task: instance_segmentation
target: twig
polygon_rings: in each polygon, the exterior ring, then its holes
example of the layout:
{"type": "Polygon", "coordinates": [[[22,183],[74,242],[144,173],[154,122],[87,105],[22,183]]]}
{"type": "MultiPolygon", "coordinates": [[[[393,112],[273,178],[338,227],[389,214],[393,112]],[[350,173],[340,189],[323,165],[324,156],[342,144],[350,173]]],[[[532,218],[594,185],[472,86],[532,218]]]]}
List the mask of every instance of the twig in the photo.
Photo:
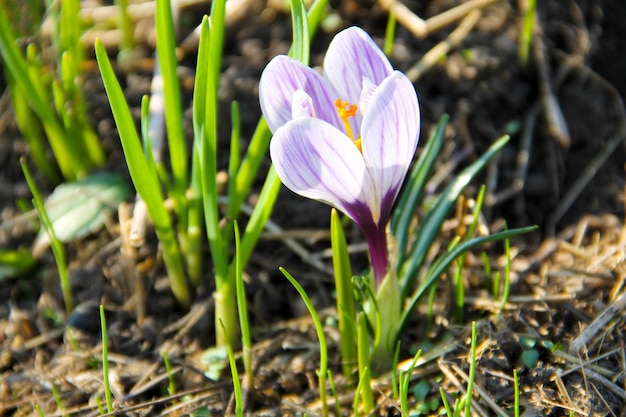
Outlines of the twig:
{"type": "Polygon", "coordinates": [[[407,77],[414,82],[418,79],[438,62],[440,58],[448,53],[451,49],[462,41],[472,29],[481,17],[482,13],[479,9],[472,9],[455,30],[450,33],[446,39],[439,43],[430,50],[412,67],[406,73],[407,77]]]}
{"type": "Polygon", "coordinates": [[[605,146],[590,162],[585,168],[579,177],[574,181],[569,189],[565,193],[563,197],[548,219],[546,230],[553,232],[556,228],[556,224],[567,211],[603,165],[619,144],[625,140],[626,136],[626,120],[620,124],[618,130],[605,146]]]}
{"type": "Polygon", "coordinates": [[[536,18],[536,29],[532,43],[532,51],[536,62],[539,77],[541,98],[549,132],[561,147],[566,148],[570,146],[571,140],[569,130],[559,104],[555,96],[554,91],[549,73],[548,65],[545,58],[547,53],[544,43],[540,20],[536,18]]]}
{"type": "Polygon", "coordinates": [[[610,306],[599,315],[596,318],[576,339],[574,339],[570,345],[569,352],[573,354],[581,351],[584,347],[588,345],[589,341],[599,333],[604,328],[607,323],[623,313],[623,312],[626,307],[626,292],[620,295],[610,306]]]}
{"type": "MultiPolygon", "coordinates": [[[[497,405],[488,393],[482,388],[478,385],[474,385],[474,389],[482,399],[497,415],[501,416],[510,417],[509,413],[497,405]]],[[[469,376],[458,366],[455,364],[450,365],[454,371],[467,383],[469,380],[469,376]]],[[[475,402],[472,402],[472,407],[476,406],[476,409],[479,410],[482,415],[489,415],[481,409],[475,402]]]]}
{"type": "Polygon", "coordinates": [[[396,0],[378,0],[381,7],[386,10],[395,14],[397,21],[410,31],[413,35],[419,39],[423,39],[430,34],[439,30],[463,18],[471,12],[477,10],[484,8],[500,0],[473,0],[463,3],[437,15],[425,20],[421,18],[414,13],[405,5],[401,2],[396,0]]]}

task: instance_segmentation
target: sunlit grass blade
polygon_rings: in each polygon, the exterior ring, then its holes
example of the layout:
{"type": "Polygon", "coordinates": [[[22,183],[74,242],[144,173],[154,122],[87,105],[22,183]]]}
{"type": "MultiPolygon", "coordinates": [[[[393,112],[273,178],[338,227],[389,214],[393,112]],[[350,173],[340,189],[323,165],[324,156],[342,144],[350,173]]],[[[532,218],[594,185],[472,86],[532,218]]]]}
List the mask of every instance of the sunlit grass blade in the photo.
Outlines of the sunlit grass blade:
{"type": "Polygon", "coordinates": [[[392,7],[389,12],[388,20],[387,22],[385,34],[385,40],[383,50],[386,56],[391,56],[393,51],[394,41],[396,30],[396,16],[392,7]]]}
{"type": "Polygon", "coordinates": [[[470,417],[471,413],[471,407],[473,391],[476,374],[476,340],[477,336],[476,329],[476,322],[472,322],[471,333],[471,344],[469,354],[469,373],[467,391],[467,395],[465,403],[465,415],[470,417]]]}
{"type": "MultiPolygon", "coordinates": [[[[504,280],[502,296],[500,306],[500,312],[503,310],[509,298],[511,281],[510,280],[511,259],[510,248],[510,241],[509,237],[504,239],[505,255],[505,261],[506,259],[504,274],[504,280]]],[[[505,222],[505,230],[509,229],[508,228],[505,222]]]]}
{"type": "Polygon", "coordinates": [[[396,236],[398,243],[398,270],[406,258],[406,251],[411,231],[410,225],[418,205],[422,199],[427,181],[430,176],[443,145],[445,130],[449,117],[445,114],[440,120],[435,130],[431,136],[415,164],[410,176],[404,189],[400,195],[392,216],[390,226],[393,235],[396,236]]]}
{"type": "Polygon", "coordinates": [[[188,184],[188,156],[182,122],[182,107],[179,80],[177,72],[176,47],[173,19],[170,0],[157,0],[155,14],[156,24],[157,59],[163,81],[163,89],[166,127],[173,185],[172,196],[176,205],[176,211],[178,216],[179,232],[185,234],[187,225],[186,216],[185,194],[188,184]]]}
{"type": "Polygon", "coordinates": [[[523,10],[523,15],[521,28],[519,37],[518,54],[518,59],[522,68],[527,68],[535,23],[536,13],[536,0],[525,0],[521,2],[523,10]]]}
{"type": "Polygon", "coordinates": [[[2,56],[4,65],[20,88],[28,98],[33,109],[39,116],[63,176],[70,181],[84,175],[82,167],[77,166],[77,162],[82,161],[82,156],[72,149],[65,146],[65,131],[48,102],[45,92],[40,89],[41,85],[31,79],[25,59],[17,48],[17,43],[11,31],[11,26],[8,21],[6,13],[3,9],[0,13],[0,55],[2,56]]]}
{"type": "Polygon", "coordinates": [[[224,323],[220,317],[219,323],[222,328],[222,331],[226,334],[225,340],[231,372],[234,393],[235,399],[235,410],[236,416],[240,417],[243,416],[243,399],[241,385],[239,378],[239,374],[237,368],[236,360],[232,346],[229,342],[230,338],[228,334],[228,330],[224,323]]]}
{"type": "Polygon", "coordinates": [[[407,322],[412,311],[421,297],[425,294],[428,289],[451,264],[455,259],[463,253],[478,245],[499,240],[531,232],[537,229],[536,225],[528,227],[503,231],[484,237],[478,237],[461,243],[448,252],[437,259],[430,268],[423,281],[407,303],[402,316],[400,328],[401,330],[407,322]]]}
{"type": "Polygon", "coordinates": [[[70,279],[68,272],[65,248],[56,235],[52,223],[49,218],[45,207],[44,201],[38,189],[25,160],[21,158],[20,163],[27,183],[33,197],[33,204],[38,214],[41,224],[49,238],[52,250],[57,264],[57,268],[66,311],[68,315],[73,309],[73,297],[70,279]]]}
{"type": "Polygon", "coordinates": [[[351,379],[352,371],[357,358],[356,356],[357,349],[355,345],[356,335],[353,331],[355,327],[349,322],[354,322],[356,317],[353,291],[352,284],[352,273],[345,235],[341,223],[338,212],[334,209],[331,210],[331,236],[332,256],[335,279],[335,288],[337,295],[337,310],[339,325],[342,365],[343,373],[346,378],[351,379]]]}
{"type": "MultiPolygon", "coordinates": [[[[462,274],[465,263],[466,253],[464,253],[456,260],[456,268],[453,279],[454,296],[456,300],[456,318],[458,323],[462,323],[464,311],[465,301],[464,297],[465,293],[463,274],[462,274]]],[[[486,187],[482,185],[478,193],[473,211],[472,221],[466,232],[466,236],[462,237],[457,235],[456,237],[468,240],[474,235],[480,217],[485,195],[486,187]]],[[[460,222],[463,222],[464,210],[461,210],[458,217],[460,222]]]]}
{"type": "MultiPolygon", "coordinates": [[[[241,127],[239,107],[238,102],[234,101],[231,104],[231,134],[229,162],[228,169],[228,180],[229,178],[227,195],[229,196],[229,202],[236,194],[237,175],[241,162],[240,139],[241,141],[241,127]]],[[[233,219],[237,218],[238,207],[236,211],[231,203],[227,208],[227,217],[233,219]]]]}
{"type": "Polygon", "coordinates": [[[402,298],[406,298],[412,284],[417,278],[419,269],[421,266],[431,245],[436,238],[443,223],[458,197],[463,190],[480,170],[485,167],[490,160],[509,142],[509,136],[504,136],[492,144],[484,154],[473,163],[465,169],[448,184],[423,220],[416,232],[416,241],[411,250],[411,255],[401,267],[401,273],[399,273],[402,298]]]}
{"type": "Polygon", "coordinates": [[[155,160],[152,138],[150,136],[150,126],[151,122],[150,115],[150,97],[147,95],[143,95],[141,103],[141,133],[142,145],[147,164],[150,170],[150,175],[158,178],[158,171],[155,160]]]}
{"type": "MultiPolygon", "coordinates": [[[[202,236],[201,229],[205,228],[204,217],[207,209],[204,208],[203,183],[204,170],[201,165],[204,136],[204,121],[206,114],[207,81],[209,64],[209,33],[208,16],[205,15],[202,19],[196,69],[196,75],[194,83],[194,91],[192,108],[193,114],[193,126],[194,136],[192,152],[192,159],[188,227],[189,251],[187,258],[187,264],[190,278],[194,285],[199,285],[202,269],[202,261],[201,252],[202,236]]],[[[214,256],[225,257],[225,253],[212,253],[211,258],[215,262],[214,256]]],[[[225,261],[221,258],[216,261],[220,263],[225,261]]]]}
{"type": "Polygon", "coordinates": [[[133,34],[134,30],[132,19],[128,12],[129,0],[115,0],[114,3],[118,8],[117,25],[122,35],[120,45],[120,53],[118,56],[118,60],[122,62],[126,59],[130,58],[130,55],[134,46],[134,38],[133,34]]]}
{"type": "Polygon", "coordinates": [[[131,177],[138,193],[145,203],[154,225],[157,236],[163,247],[163,257],[168,273],[172,290],[176,298],[181,305],[188,307],[191,303],[191,296],[178,246],[170,218],[165,207],[160,183],[151,170],[142,149],[138,134],[135,129],[133,120],[122,90],[116,78],[105,50],[104,46],[100,40],[96,40],[95,46],[96,56],[104,84],[118,130],[131,177]]]}
{"type": "Polygon", "coordinates": [[[514,417],[520,417],[520,390],[518,374],[517,369],[513,369],[514,387],[514,417]]]}
{"type": "Polygon", "coordinates": [[[238,335],[236,313],[236,292],[234,282],[234,272],[229,278],[227,250],[220,229],[220,217],[218,202],[218,194],[216,178],[217,174],[217,143],[218,99],[217,92],[221,68],[222,54],[225,25],[225,0],[217,0],[212,3],[210,20],[211,24],[209,29],[208,22],[202,27],[202,31],[210,30],[201,35],[201,41],[207,42],[208,49],[202,52],[202,58],[207,60],[197,65],[207,64],[206,80],[206,93],[198,98],[204,101],[204,114],[199,122],[202,130],[201,141],[199,149],[205,221],[205,225],[213,262],[216,289],[214,295],[216,302],[216,345],[223,345],[226,341],[226,336],[222,331],[219,321],[221,317],[231,338],[228,342],[236,346],[238,335]]]}
{"type": "Polygon", "coordinates": [[[414,356],[412,361],[407,371],[400,373],[399,387],[400,393],[401,408],[403,415],[409,415],[408,399],[409,391],[409,386],[411,374],[414,369],[417,362],[421,356],[422,352],[421,350],[418,350],[414,356]]]}
{"type": "Polygon", "coordinates": [[[113,403],[109,377],[108,345],[108,337],[106,320],[104,308],[101,304],[100,306],[101,333],[102,355],[102,366],[104,389],[107,407],[107,412],[112,413],[113,411],[113,403]]]}
{"type": "MultiPolygon", "coordinates": [[[[276,200],[281,187],[281,183],[273,166],[271,166],[260,194],[256,205],[245,229],[241,245],[241,258],[244,266],[248,261],[265,225],[271,214],[276,200]]],[[[231,264],[231,271],[235,270],[231,264]]]]}
{"type": "Polygon", "coordinates": [[[253,374],[252,363],[251,340],[250,328],[248,318],[247,304],[243,276],[243,265],[241,261],[240,248],[240,235],[237,222],[234,223],[235,255],[236,287],[237,295],[238,314],[240,322],[242,354],[244,369],[246,376],[246,387],[253,390],[253,374]]]}
{"type": "MultiPolygon", "coordinates": [[[[232,346],[237,345],[238,327],[235,279],[235,271],[229,276],[227,247],[220,226],[220,215],[218,203],[217,174],[217,107],[218,103],[217,92],[221,67],[224,25],[225,1],[215,1],[212,5],[210,23],[209,27],[209,18],[205,17],[201,25],[193,108],[194,144],[194,165],[192,172],[198,184],[204,212],[205,227],[215,274],[215,320],[216,344],[221,347],[227,342],[232,346]],[[227,331],[223,331],[222,323],[227,331]]],[[[232,236],[232,222],[228,227],[228,236],[232,236]]]]}
{"type": "Polygon", "coordinates": [[[166,369],[166,373],[168,378],[168,388],[167,390],[169,395],[173,395],[177,393],[176,385],[172,371],[172,367],[171,362],[167,353],[165,350],[162,354],[164,365],[166,369]]]}
{"type": "Polygon", "coordinates": [[[293,39],[291,51],[291,56],[307,65],[309,64],[310,46],[309,31],[308,27],[307,12],[303,0],[291,0],[291,12],[293,32],[293,39]]]}
{"type": "Polygon", "coordinates": [[[439,389],[440,396],[442,400],[446,414],[449,417],[453,417],[453,413],[449,403],[446,396],[444,389],[441,386],[439,389]]]}
{"type": "MultiPolygon", "coordinates": [[[[68,52],[74,56],[76,63],[80,63],[83,58],[83,50],[80,42],[80,38],[82,34],[82,23],[79,16],[80,8],[80,0],[64,0],[60,11],[59,38],[59,43],[60,51],[64,52],[68,52]]],[[[71,71],[77,76],[79,72],[77,66],[71,71]]]]}
{"type": "Polygon", "coordinates": [[[312,318],[314,324],[318,339],[320,351],[320,366],[317,372],[319,384],[320,397],[320,401],[322,405],[322,414],[324,417],[328,416],[328,407],[326,389],[326,378],[328,370],[328,356],[326,340],[322,324],[313,304],[303,288],[288,271],[281,267],[279,269],[297,291],[305,304],[312,318]]]}
{"type": "Polygon", "coordinates": [[[356,393],[361,396],[364,411],[366,415],[370,413],[374,406],[374,399],[371,384],[371,374],[370,367],[371,363],[370,350],[370,339],[367,327],[367,320],[364,312],[361,312],[358,317],[357,326],[357,336],[359,379],[360,390],[356,393]]]}
{"type": "Polygon", "coordinates": [[[6,75],[13,100],[13,105],[16,122],[28,145],[33,162],[39,171],[52,183],[58,183],[63,181],[57,165],[52,160],[51,162],[46,154],[46,144],[44,138],[44,133],[41,124],[29,105],[28,99],[24,93],[15,81],[11,73],[7,71],[6,75]]]}

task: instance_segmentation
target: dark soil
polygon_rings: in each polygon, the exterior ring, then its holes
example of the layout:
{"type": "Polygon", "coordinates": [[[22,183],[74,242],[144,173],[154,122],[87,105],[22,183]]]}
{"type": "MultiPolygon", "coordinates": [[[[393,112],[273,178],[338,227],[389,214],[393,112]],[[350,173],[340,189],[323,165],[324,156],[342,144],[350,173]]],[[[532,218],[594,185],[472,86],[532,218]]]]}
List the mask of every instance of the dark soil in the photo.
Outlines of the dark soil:
{"type": "MultiPolygon", "coordinates": [[[[513,241],[512,296],[501,314],[484,281],[479,251],[469,256],[465,271],[467,300],[462,323],[454,320],[448,277],[441,278],[430,319],[425,305],[420,306],[402,338],[402,362],[418,348],[426,350],[426,358],[412,374],[412,382],[427,387],[427,399],[435,402],[431,410],[422,403],[421,415],[436,415],[441,412],[438,390],[443,387],[451,403],[467,385],[469,334],[471,320],[478,322],[476,415],[512,414],[514,368],[520,377],[521,408],[525,415],[623,415],[626,408],[623,305],[626,240],[624,224],[626,155],[623,99],[626,92],[626,60],[621,43],[626,39],[626,5],[621,1],[550,0],[537,2],[543,49],[523,69],[517,58],[521,14],[518,2],[500,1],[486,8],[478,22],[465,38],[415,82],[422,110],[421,148],[441,116],[450,114],[444,149],[429,187],[431,195],[440,192],[450,176],[479,157],[500,136],[509,132],[512,139],[497,160],[464,194],[473,199],[481,183],[489,186],[483,221],[491,231],[536,224],[540,230],[513,241]],[[551,129],[541,97],[540,60],[545,61],[553,93],[569,130],[568,139],[551,129]],[[584,339],[583,349],[574,349],[582,332],[610,306],[614,317],[584,339]],[[538,358],[530,366],[525,359],[531,350],[538,358]]],[[[212,274],[209,267],[190,313],[178,308],[169,290],[156,239],[151,234],[134,259],[147,287],[146,315],[139,320],[135,291],[124,282],[124,258],[120,252],[120,225],[116,216],[102,231],[67,245],[73,289],[79,308],[66,319],[53,255],[46,252],[33,273],[0,282],[0,357],[0,415],[34,415],[37,403],[46,415],[99,415],[96,398],[103,403],[99,303],[107,309],[113,392],[120,415],[186,415],[205,406],[216,416],[235,412],[229,375],[216,382],[206,379],[203,352],[213,345],[212,274]],[[162,357],[165,351],[171,361],[178,394],[168,393],[168,380],[162,357]]],[[[259,244],[246,270],[247,290],[253,324],[255,381],[246,398],[249,415],[316,415],[319,411],[316,370],[319,356],[315,332],[303,305],[277,268],[283,266],[296,276],[327,320],[330,356],[343,415],[351,415],[354,389],[340,374],[337,328],[333,327],[333,277],[313,268],[279,240],[267,235],[259,244]]],[[[290,17],[277,3],[251,0],[245,12],[228,27],[220,91],[220,170],[228,166],[230,102],[237,99],[241,112],[243,150],[246,146],[259,118],[258,79],[269,59],[288,50],[291,36],[290,17]]],[[[9,91],[0,98],[0,249],[31,248],[37,226],[20,212],[20,202],[31,200],[18,160],[30,154],[13,120],[9,91]]],[[[287,231],[310,231],[300,242],[315,255],[328,247],[329,207],[283,190],[271,220],[287,231]]],[[[335,17],[313,38],[311,65],[321,65],[326,47],[337,30],[350,25],[360,25],[382,45],[388,15],[376,2],[352,0],[332,3],[335,17]]],[[[104,169],[128,176],[116,129],[94,60],[86,68],[86,88],[92,120],[109,158],[104,169]]],[[[153,33],[150,19],[136,23],[141,44],[132,63],[116,68],[137,121],[141,97],[149,92],[152,73],[153,33]]],[[[399,23],[391,63],[406,72],[432,47],[446,38],[456,24],[418,39],[399,23]]],[[[188,137],[191,141],[191,102],[195,56],[191,48],[180,61],[188,137]]],[[[400,415],[399,402],[392,398],[389,376],[375,380],[376,415],[400,415]]],[[[450,0],[405,3],[413,12],[424,18],[435,16],[460,2],[450,0]]],[[[183,10],[181,33],[188,34],[211,6],[201,1],[183,10]]],[[[486,248],[494,269],[503,268],[502,245],[486,248]]],[[[36,173],[45,195],[52,191],[54,185],[36,173]]],[[[444,248],[455,232],[447,226],[440,237],[444,248]]],[[[354,267],[366,267],[366,255],[354,255],[354,267]]],[[[350,244],[362,241],[357,230],[349,230],[350,244]]],[[[269,160],[263,168],[253,192],[259,192],[269,160]]],[[[247,203],[254,206],[256,194],[247,203]]]]}

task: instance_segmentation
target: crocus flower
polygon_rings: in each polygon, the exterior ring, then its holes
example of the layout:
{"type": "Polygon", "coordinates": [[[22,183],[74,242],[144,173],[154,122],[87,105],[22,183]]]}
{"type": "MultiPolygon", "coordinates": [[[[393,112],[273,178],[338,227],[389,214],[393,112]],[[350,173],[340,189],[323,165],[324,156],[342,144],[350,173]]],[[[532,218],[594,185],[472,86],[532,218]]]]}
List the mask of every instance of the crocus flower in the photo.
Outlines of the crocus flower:
{"type": "Polygon", "coordinates": [[[323,65],[323,75],[288,56],[276,56],[266,67],[261,77],[259,91],[261,107],[273,136],[270,146],[270,155],[278,175],[286,186],[297,194],[324,202],[344,212],[360,227],[367,242],[375,278],[378,283],[385,277],[388,266],[388,255],[386,227],[391,215],[391,211],[416,149],[420,126],[419,104],[412,82],[402,73],[394,70],[386,57],[366,32],[355,26],[338,33],[330,44],[323,65]]]}

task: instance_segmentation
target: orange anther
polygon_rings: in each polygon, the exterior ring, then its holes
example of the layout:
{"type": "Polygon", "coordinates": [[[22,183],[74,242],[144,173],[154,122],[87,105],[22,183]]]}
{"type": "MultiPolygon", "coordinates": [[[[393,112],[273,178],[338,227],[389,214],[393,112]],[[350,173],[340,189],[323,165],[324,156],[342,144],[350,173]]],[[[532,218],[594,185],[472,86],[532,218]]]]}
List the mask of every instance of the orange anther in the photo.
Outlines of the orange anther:
{"type": "Polygon", "coordinates": [[[335,105],[339,114],[339,116],[343,123],[346,130],[347,135],[352,139],[360,150],[360,138],[355,139],[352,130],[348,117],[355,117],[357,113],[357,105],[342,101],[340,98],[335,101],[335,105]]]}

